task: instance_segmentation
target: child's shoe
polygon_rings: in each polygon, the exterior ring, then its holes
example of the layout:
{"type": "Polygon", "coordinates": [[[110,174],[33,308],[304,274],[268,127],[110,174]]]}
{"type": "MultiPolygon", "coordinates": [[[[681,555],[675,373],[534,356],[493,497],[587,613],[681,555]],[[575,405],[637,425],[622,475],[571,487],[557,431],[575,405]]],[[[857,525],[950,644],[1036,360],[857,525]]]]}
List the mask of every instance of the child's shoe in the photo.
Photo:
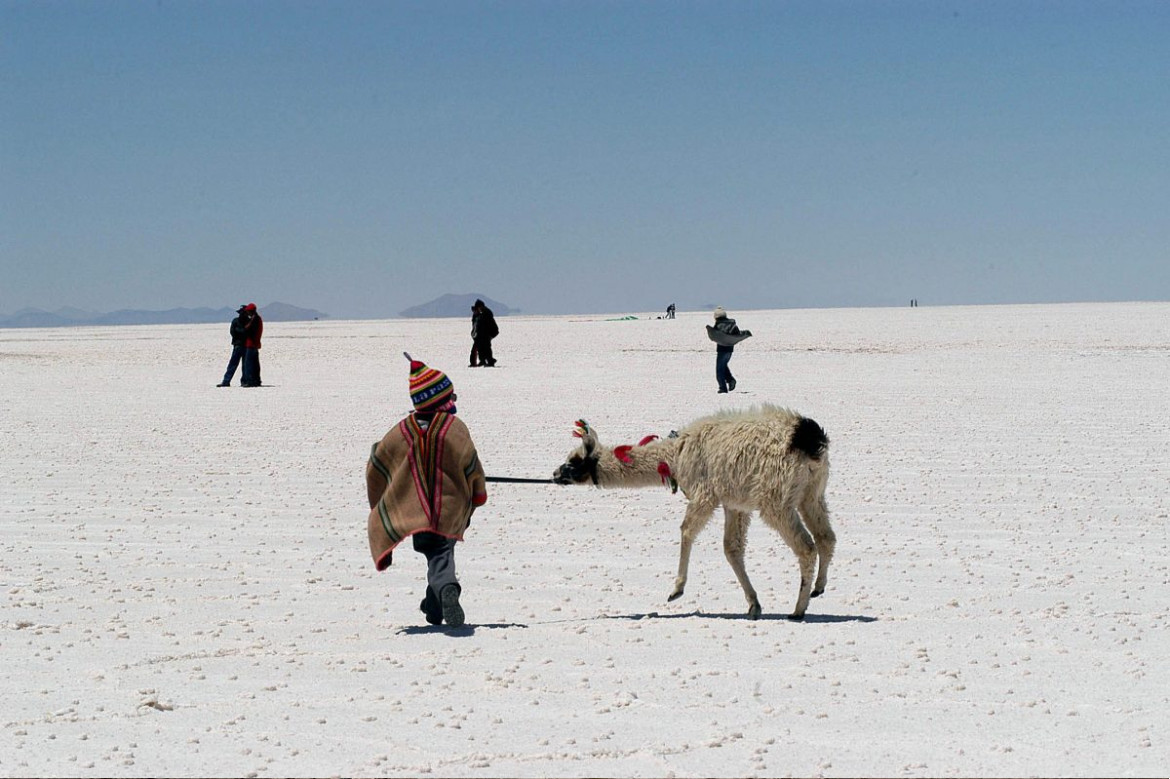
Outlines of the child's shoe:
{"type": "Polygon", "coordinates": [[[420,604],[420,609],[424,614],[427,622],[432,625],[438,625],[442,623],[443,619],[442,607],[432,588],[428,586],[426,592],[426,596],[420,604]]]}
{"type": "Polygon", "coordinates": [[[464,612],[459,603],[460,587],[456,584],[448,584],[443,587],[440,594],[441,610],[441,617],[449,627],[460,627],[464,624],[465,618],[464,612]]]}

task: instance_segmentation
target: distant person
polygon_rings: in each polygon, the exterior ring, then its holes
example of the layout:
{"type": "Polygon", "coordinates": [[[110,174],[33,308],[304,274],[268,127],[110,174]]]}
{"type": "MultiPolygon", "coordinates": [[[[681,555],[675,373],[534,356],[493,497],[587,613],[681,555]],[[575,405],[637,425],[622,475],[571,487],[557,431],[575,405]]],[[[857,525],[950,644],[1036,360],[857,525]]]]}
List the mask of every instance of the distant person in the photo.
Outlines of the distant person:
{"type": "Polygon", "coordinates": [[[263,322],[255,303],[250,303],[245,306],[243,373],[241,379],[241,386],[248,387],[261,387],[261,370],[259,356],[263,326],[263,322]]]}
{"type": "Polygon", "coordinates": [[[477,336],[478,332],[479,311],[477,304],[471,305],[471,335],[473,342],[469,359],[469,367],[479,367],[479,356],[477,336]]]}
{"type": "Polygon", "coordinates": [[[232,321],[229,329],[233,350],[223,378],[218,387],[229,387],[237,369],[245,353],[245,332],[244,319],[246,306],[242,306],[236,311],[237,315],[232,321]]]}
{"type": "Polygon", "coordinates": [[[666,319],[674,319],[676,310],[674,302],[668,305],[666,312],[666,319]]]}
{"type": "Polygon", "coordinates": [[[473,307],[473,326],[472,331],[473,339],[472,364],[481,367],[494,367],[497,362],[493,356],[492,341],[500,333],[492,310],[486,306],[481,299],[477,299],[473,307]]]}
{"type": "Polygon", "coordinates": [[[750,331],[741,331],[737,326],[735,320],[728,317],[723,307],[719,306],[714,311],[715,325],[707,325],[708,337],[717,344],[716,374],[720,395],[734,390],[737,383],[729,368],[729,363],[733,354],[735,344],[751,335],[750,331]]]}
{"type": "Polygon", "coordinates": [[[429,624],[461,627],[466,619],[460,602],[461,588],[456,575],[454,551],[456,542],[461,540],[475,510],[487,502],[485,475],[468,428],[456,416],[456,394],[447,375],[405,355],[410,361],[409,388],[414,411],[397,423],[372,449],[366,468],[367,497],[371,510],[368,516],[368,533],[371,553],[378,572],[390,567],[394,548],[409,536],[415,550],[427,558],[427,587],[420,608],[429,624]]]}

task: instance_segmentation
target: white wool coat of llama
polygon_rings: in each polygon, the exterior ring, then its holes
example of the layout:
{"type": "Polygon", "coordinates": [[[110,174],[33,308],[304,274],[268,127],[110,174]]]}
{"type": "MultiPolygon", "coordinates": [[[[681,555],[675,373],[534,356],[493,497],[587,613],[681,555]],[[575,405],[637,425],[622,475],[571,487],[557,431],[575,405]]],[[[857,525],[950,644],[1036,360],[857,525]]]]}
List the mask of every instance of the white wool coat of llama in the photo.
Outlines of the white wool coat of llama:
{"type": "Polygon", "coordinates": [[[748,618],[759,619],[762,609],[743,565],[747,532],[752,512],[758,512],[763,521],[778,532],[797,557],[800,573],[799,592],[790,619],[804,619],[810,598],[823,594],[836,543],[825,498],[829,469],[828,438],[818,423],[786,408],[768,405],[744,411],[727,411],[696,420],[668,438],[648,437],[638,444],[611,448],[601,444],[595,430],[580,419],[574,433],[582,442],[552,476],[560,484],[592,484],[604,488],[638,488],[670,484],[681,489],[688,501],[682,525],[678,573],[668,601],[683,595],[693,541],[721,505],[725,516],[723,549],[748,601],[748,618]]]}

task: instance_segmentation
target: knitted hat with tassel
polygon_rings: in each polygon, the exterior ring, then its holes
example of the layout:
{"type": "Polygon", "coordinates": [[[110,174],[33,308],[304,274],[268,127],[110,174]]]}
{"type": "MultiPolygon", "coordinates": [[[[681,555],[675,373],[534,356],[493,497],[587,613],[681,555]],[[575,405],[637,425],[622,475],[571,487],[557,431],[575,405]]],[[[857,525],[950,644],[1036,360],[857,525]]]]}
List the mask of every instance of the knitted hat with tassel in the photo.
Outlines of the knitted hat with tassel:
{"type": "Polygon", "coordinates": [[[412,402],[417,413],[427,413],[439,411],[449,403],[456,399],[452,383],[447,375],[440,371],[429,367],[420,361],[415,360],[405,351],[404,355],[410,362],[409,388],[412,402]]]}

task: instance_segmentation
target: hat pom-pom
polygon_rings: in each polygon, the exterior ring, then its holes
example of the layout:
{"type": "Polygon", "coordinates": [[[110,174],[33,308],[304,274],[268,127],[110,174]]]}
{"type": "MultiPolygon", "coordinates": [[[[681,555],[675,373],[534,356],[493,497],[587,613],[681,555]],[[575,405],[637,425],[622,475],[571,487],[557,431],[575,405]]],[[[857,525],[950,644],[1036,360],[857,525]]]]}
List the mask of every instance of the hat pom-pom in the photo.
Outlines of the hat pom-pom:
{"type": "Polygon", "coordinates": [[[415,360],[408,352],[404,351],[403,354],[406,359],[410,362],[410,369],[413,374],[425,370],[426,366],[423,362],[415,360]]]}

